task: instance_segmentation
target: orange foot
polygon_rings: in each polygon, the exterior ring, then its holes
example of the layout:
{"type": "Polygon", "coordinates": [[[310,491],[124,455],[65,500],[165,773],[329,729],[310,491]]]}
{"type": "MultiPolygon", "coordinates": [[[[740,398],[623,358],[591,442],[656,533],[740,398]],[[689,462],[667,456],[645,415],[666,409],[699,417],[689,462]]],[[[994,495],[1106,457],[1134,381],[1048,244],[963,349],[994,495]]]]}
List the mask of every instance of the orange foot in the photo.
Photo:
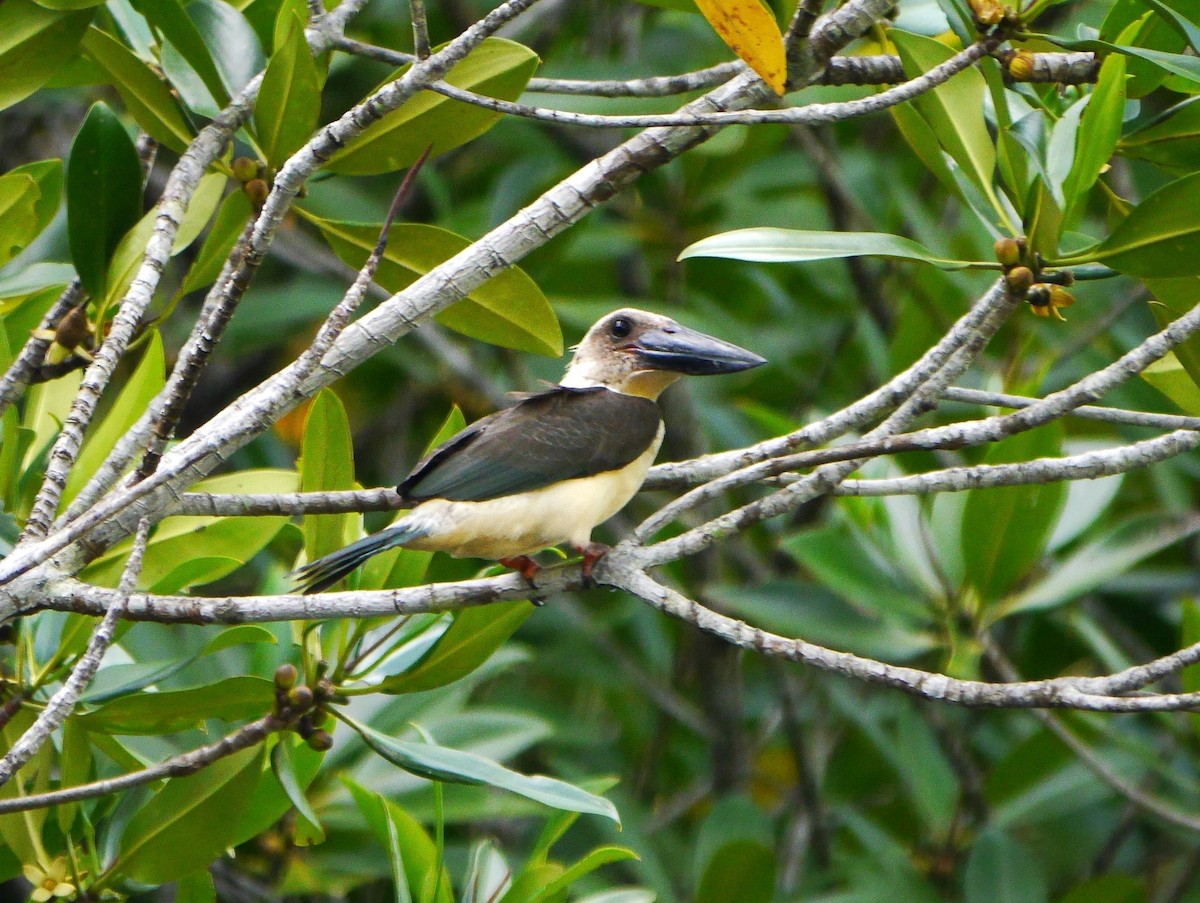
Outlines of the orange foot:
{"type": "Polygon", "coordinates": [[[610,551],[610,547],[601,543],[592,542],[582,546],[577,546],[577,550],[583,555],[582,568],[582,574],[585,586],[590,588],[596,586],[596,582],[593,577],[593,570],[596,563],[606,554],[610,551]]]}
{"type": "Polygon", "coordinates": [[[534,579],[543,567],[530,556],[524,555],[497,559],[499,563],[506,567],[517,571],[534,587],[534,579]]]}

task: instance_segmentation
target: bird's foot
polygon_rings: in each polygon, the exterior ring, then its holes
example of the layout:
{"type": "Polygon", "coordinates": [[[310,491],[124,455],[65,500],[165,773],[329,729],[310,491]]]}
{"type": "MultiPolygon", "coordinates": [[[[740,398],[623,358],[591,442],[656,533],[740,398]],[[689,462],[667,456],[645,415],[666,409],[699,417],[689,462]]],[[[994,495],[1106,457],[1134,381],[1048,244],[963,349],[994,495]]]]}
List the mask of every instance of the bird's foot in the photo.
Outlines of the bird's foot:
{"type": "Polygon", "coordinates": [[[597,585],[593,575],[594,566],[600,559],[610,551],[610,547],[601,543],[592,542],[575,548],[583,555],[582,568],[582,574],[585,587],[593,588],[597,585]]]}
{"type": "Polygon", "coordinates": [[[531,587],[536,588],[534,579],[543,567],[530,556],[521,555],[512,557],[501,558],[497,560],[503,566],[519,572],[530,585],[531,587]]]}

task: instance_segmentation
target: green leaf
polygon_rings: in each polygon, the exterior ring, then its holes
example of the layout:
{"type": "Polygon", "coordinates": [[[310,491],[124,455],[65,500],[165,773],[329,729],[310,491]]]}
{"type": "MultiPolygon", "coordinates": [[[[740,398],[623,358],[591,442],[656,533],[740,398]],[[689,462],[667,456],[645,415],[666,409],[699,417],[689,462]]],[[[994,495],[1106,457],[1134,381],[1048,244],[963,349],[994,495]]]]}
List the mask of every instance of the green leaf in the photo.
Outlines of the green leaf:
{"type": "Polygon", "coordinates": [[[1196,172],[1161,187],[1135,207],[1112,231],[1110,235],[1099,244],[1062,258],[1058,262],[1071,264],[1093,261],[1100,262],[1123,273],[1144,278],[1200,275],[1200,219],[1194,215],[1200,207],[1200,172],[1196,172]]]}
{"type": "Polygon", "coordinates": [[[291,16],[291,27],[287,29],[285,40],[272,56],[266,70],[254,110],[256,136],[270,166],[277,168],[308,140],[316,126],[320,109],[322,79],[304,35],[304,22],[291,16]]]}
{"type": "MultiPolygon", "coordinates": [[[[1047,40],[1065,49],[1106,53],[1117,53],[1143,60],[1167,72],[1177,75],[1190,82],[1200,83],[1200,58],[1176,53],[1171,53],[1094,39],[1082,40],[1065,40],[1056,36],[1046,35],[1030,35],[1034,37],[1047,40]]],[[[1131,90],[1128,95],[1135,97],[1140,95],[1131,90]]]]}
{"type": "MultiPolygon", "coordinates": [[[[562,872],[560,876],[550,882],[529,898],[532,903],[557,899],[555,895],[562,894],[575,883],[588,874],[605,865],[613,863],[641,859],[634,851],[627,848],[613,845],[606,845],[594,849],[562,872]]],[[[744,899],[739,897],[726,899],[744,899]]]]}
{"type": "Polygon", "coordinates": [[[714,235],[691,244],[680,253],[679,260],[697,257],[717,257],[760,262],[798,262],[856,257],[879,257],[914,260],[930,264],[944,270],[954,270],[987,264],[938,257],[918,242],[904,237],[884,233],[811,231],[764,227],[736,230],[714,235]]]}
{"type": "Polygon", "coordinates": [[[243,191],[233,191],[222,200],[212,225],[196,258],[189,270],[178,292],[182,296],[214,282],[217,278],[236,242],[250,218],[252,211],[249,199],[243,191]]]}
{"type": "Polygon", "coordinates": [[[282,740],[275,744],[270,756],[271,768],[274,775],[299,817],[308,823],[308,831],[317,838],[315,842],[319,843],[324,841],[325,833],[297,777],[290,753],[289,742],[282,740]]]}
{"type": "Polygon", "coordinates": [[[203,726],[208,719],[215,718],[233,722],[260,717],[270,712],[274,703],[274,685],[270,680],[252,676],[235,676],[207,685],[189,689],[152,692],[120,697],[78,717],[79,723],[90,731],[118,735],[161,735],[203,726]]]}
{"type": "MultiPolygon", "coordinates": [[[[323,389],[314,400],[306,417],[300,464],[300,489],[305,492],[353,489],[354,485],[353,443],[345,410],[336,394],[331,389],[323,389]]],[[[314,561],[343,547],[348,541],[347,532],[357,515],[349,514],[305,515],[303,519],[306,559],[314,561]]]]}
{"type": "MultiPolygon", "coordinates": [[[[79,723],[77,718],[69,717],[63,725],[62,746],[60,761],[60,786],[65,787],[72,787],[87,783],[92,773],[93,755],[87,731],[79,723]]],[[[56,818],[60,830],[66,835],[74,821],[79,809],[79,803],[70,803],[55,807],[56,818]]]]}
{"type": "MultiPolygon", "coordinates": [[[[1200,277],[1193,276],[1173,279],[1148,279],[1144,281],[1145,287],[1153,295],[1153,301],[1148,306],[1160,328],[1165,328],[1170,322],[1183,316],[1191,310],[1200,294],[1200,277]]],[[[1200,336],[1193,335],[1180,344],[1171,352],[1187,372],[1196,385],[1200,387],[1200,336]]]]}
{"type": "MultiPolygon", "coordinates": [[[[994,602],[1006,594],[1037,565],[1043,555],[1065,496],[1065,486],[1059,483],[1040,485],[1012,486],[970,490],[963,515],[962,547],[966,581],[978,591],[985,604],[994,602]]],[[[1059,423],[1024,432],[991,445],[984,460],[988,464],[1018,463],[1059,455],[1064,431],[1059,423]]]]}
{"type": "Polygon", "coordinates": [[[473,754],[436,745],[398,740],[378,732],[363,723],[349,723],[379,755],[406,771],[431,780],[470,784],[483,784],[512,792],[555,808],[582,813],[601,815],[620,823],[617,811],[611,802],[563,781],[539,775],[525,775],[510,770],[495,762],[473,754]]]}
{"type": "Polygon", "coordinates": [[[1040,864],[1027,849],[999,830],[991,829],[980,835],[972,847],[966,864],[964,882],[964,903],[1047,903],[1048,889],[1040,864]]]}
{"type": "Polygon", "coordinates": [[[1073,164],[1063,186],[1063,194],[1067,219],[1093,186],[1111,156],[1120,137],[1126,101],[1126,62],[1122,55],[1109,55],[1102,64],[1096,87],[1090,97],[1077,134],[1073,164]]]}
{"type": "MultiPolygon", "coordinates": [[[[545,296],[529,276],[516,266],[502,271],[436,317],[442,325],[475,339],[504,347],[557,357],[562,355],[563,348],[561,330],[554,312],[545,296]]],[[[421,224],[396,224],[391,227],[386,251],[375,278],[377,283],[392,292],[397,292],[470,245],[469,240],[443,229],[421,224]]],[[[336,254],[351,267],[360,268],[377,242],[380,226],[327,220],[302,210],[296,211],[317,227],[336,254]]]]}
{"type": "MultiPolygon", "coordinates": [[[[185,10],[210,53],[228,96],[238,92],[265,67],[266,60],[256,34],[241,12],[232,5],[220,0],[191,0],[186,5],[185,10]]],[[[213,95],[223,105],[227,102],[213,95]]],[[[156,4],[163,0],[150,0],[156,4]]]]}
{"type": "MultiPolygon", "coordinates": [[[[267,517],[171,517],[163,521],[150,537],[138,586],[162,593],[176,592],[186,586],[200,585],[231,573],[265,547],[288,522],[287,516],[267,517]]],[[[265,469],[244,471],[208,479],[196,485],[195,491],[222,493],[271,492],[292,492],[298,489],[298,475],[293,471],[265,469]]],[[[131,546],[128,539],[108,550],[81,572],[87,581],[98,585],[116,586],[131,546]]]]}
{"type": "Polygon", "coordinates": [[[1200,156],[1200,97],[1193,97],[1170,108],[1146,125],[1122,139],[1118,147],[1122,154],[1147,160],[1163,168],[1191,172],[1200,156]]]}
{"type": "Polygon", "coordinates": [[[217,903],[216,893],[212,876],[207,869],[200,869],[180,879],[176,884],[175,903],[217,903]]]}
{"type": "Polygon", "coordinates": [[[773,898],[775,878],[775,855],[772,849],[759,841],[751,840],[734,840],[720,847],[709,862],[703,874],[695,897],[696,903],[722,903],[733,900],[749,903],[768,903],[773,898]]]}
{"type": "Polygon", "coordinates": [[[262,775],[263,749],[259,747],[240,751],[221,759],[194,775],[172,779],[132,818],[121,837],[120,853],[110,873],[150,884],[163,884],[180,878],[208,865],[223,854],[233,841],[238,822],[229,815],[239,809],[252,794],[262,775]]]}
{"type": "Polygon", "coordinates": [[[36,232],[40,234],[50,223],[58,212],[62,198],[63,186],[63,163],[61,159],[55,158],[28,163],[10,170],[9,175],[30,175],[37,184],[39,194],[35,208],[37,220],[36,232]]]}
{"type": "Polygon", "coordinates": [[[475,670],[506,642],[534,611],[534,606],[525,600],[463,609],[455,613],[451,625],[421,659],[408,671],[383,680],[377,688],[382,692],[396,694],[428,690],[454,682],[475,670]]]}
{"type": "MultiPolygon", "coordinates": [[[[986,197],[998,213],[1003,213],[991,185],[996,163],[996,152],[984,118],[985,79],[973,66],[956,75],[947,82],[913,101],[917,109],[932,129],[939,143],[964,171],[970,180],[986,197]]],[[[955,55],[955,50],[934,39],[890,28],[887,35],[896,47],[908,78],[916,77],[945,62],[955,55]]]]}
{"type": "Polygon", "coordinates": [[[1160,0],[1140,0],[1152,9],[1165,21],[1187,42],[1194,51],[1200,54],[1200,27],[1160,0]]]}
{"type": "MultiPolygon", "coordinates": [[[[1098,36],[1102,41],[1111,42],[1120,47],[1140,49],[1177,54],[1184,49],[1185,41],[1165,18],[1153,14],[1141,0],[1117,0],[1110,7],[1101,25],[1098,36]]],[[[1130,54],[1128,58],[1128,96],[1134,99],[1143,97],[1160,86],[1170,75],[1153,62],[1130,54]]],[[[1172,0],[1173,3],[1187,3],[1191,0],[1172,0]]]]}
{"type": "Polygon", "coordinates": [[[69,476],[63,494],[63,505],[69,504],[95,473],[123,435],[136,423],[151,401],[165,385],[165,354],[160,333],[154,330],[137,367],[122,390],[111,410],[89,435],[69,476]]]}
{"type": "Polygon", "coordinates": [[[85,9],[101,5],[106,0],[34,0],[38,5],[47,9],[67,11],[85,9]]]}
{"type": "Polygon", "coordinates": [[[1200,416],[1200,388],[1174,352],[1171,352],[1139,373],[1143,379],[1168,398],[1184,413],[1191,416],[1200,416]]]}
{"type": "MultiPolygon", "coordinates": [[[[325,167],[335,172],[353,175],[366,175],[397,171],[411,166],[432,145],[431,157],[466,143],[487,131],[499,120],[500,114],[472,105],[450,100],[431,91],[422,91],[372,125],[332,157],[325,167]]],[[[519,44],[501,38],[488,38],[450,71],[445,79],[449,84],[487,96],[512,101],[519,97],[538,64],[538,57],[533,51],[519,44]]],[[[402,66],[385,81],[393,81],[408,69],[402,66]]]]}
{"type": "Polygon", "coordinates": [[[258,624],[244,624],[224,628],[211,639],[201,652],[201,656],[209,655],[223,650],[241,645],[252,644],[278,644],[278,638],[270,629],[258,624]]]}
{"type": "Polygon", "coordinates": [[[68,235],[72,259],[85,288],[95,298],[104,297],[110,260],[122,238],[142,217],[142,171],[134,144],[114,113],[101,101],[92,106],[72,145],[66,181],[68,235]]]}
{"type": "Polygon", "coordinates": [[[193,133],[170,90],[148,65],[119,41],[100,29],[91,26],[83,40],[83,48],[88,57],[99,66],[110,84],[117,90],[130,114],[142,129],[164,146],[181,153],[191,142],[193,133]]]}
{"type": "MultiPolygon", "coordinates": [[[[256,837],[268,830],[294,806],[273,770],[267,769],[253,794],[241,807],[233,843],[239,844],[256,837]]],[[[276,742],[290,746],[288,755],[298,787],[305,792],[311,785],[325,760],[326,752],[314,750],[299,736],[291,734],[281,734],[276,742]]]]}
{"type": "MultiPolygon", "coordinates": [[[[222,107],[228,103],[229,96],[214,58],[197,24],[185,9],[180,0],[131,0],[132,5],[160,32],[169,44],[197,75],[216,104],[222,107]]],[[[163,64],[167,66],[169,55],[164,47],[163,64]]]]}
{"type": "Polygon", "coordinates": [[[55,73],[77,54],[79,44],[93,16],[93,9],[70,12],[48,10],[27,0],[5,0],[0,6],[0,110],[7,108],[29,96],[44,85],[55,73]]]}
{"type": "Polygon", "coordinates": [[[1108,530],[1094,540],[1079,547],[1073,554],[1061,561],[1043,577],[1023,592],[1005,603],[1003,615],[1047,609],[1070,602],[1109,580],[1124,573],[1151,556],[1200,531],[1200,523],[1170,515],[1146,515],[1125,521],[1108,530]]]}
{"type": "Polygon", "coordinates": [[[1144,881],[1133,876],[1116,873],[1108,873],[1085,881],[1075,887],[1065,895],[1059,899],[1058,903],[1147,903],[1149,898],[1144,881]]]}
{"type": "Polygon", "coordinates": [[[430,886],[437,885],[436,903],[452,903],[451,882],[448,874],[438,858],[436,845],[419,823],[399,806],[379,794],[365,789],[346,776],[342,776],[341,780],[349,790],[356,805],[381,844],[393,854],[393,864],[402,866],[408,887],[424,887],[428,876],[430,886]],[[403,851],[402,861],[396,863],[395,851],[403,851]],[[393,834],[398,842],[391,842],[393,834]]]}
{"type": "Polygon", "coordinates": [[[36,182],[31,175],[10,173],[0,177],[0,266],[8,262],[36,236],[38,230],[37,203],[40,193],[36,182]]]}

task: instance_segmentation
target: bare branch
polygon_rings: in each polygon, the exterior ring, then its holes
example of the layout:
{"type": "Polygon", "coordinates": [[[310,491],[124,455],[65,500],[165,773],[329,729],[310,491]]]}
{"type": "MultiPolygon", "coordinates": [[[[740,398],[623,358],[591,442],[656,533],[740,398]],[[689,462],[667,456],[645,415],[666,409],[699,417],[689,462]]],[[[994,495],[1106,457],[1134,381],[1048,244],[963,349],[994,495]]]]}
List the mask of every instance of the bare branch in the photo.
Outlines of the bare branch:
{"type": "Polygon", "coordinates": [[[139,575],[149,533],[149,521],[143,520],[139,527],[133,546],[113,598],[91,637],[87,648],[62,686],[51,698],[32,724],[0,759],[0,786],[5,785],[36,753],[50,736],[68,717],[98,669],[101,662],[114,637],[117,625],[125,612],[125,607],[139,575]]]}
{"type": "Polygon", "coordinates": [[[0,379],[0,414],[4,413],[31,381],[44,359],[52,340],[38,336],[54,329],[63,315],[78,305],[83,297],[83,285],[77,277],[69,283],[47,313],[43,317],[38,329],[29,337],[14,361],[0,379]]]}

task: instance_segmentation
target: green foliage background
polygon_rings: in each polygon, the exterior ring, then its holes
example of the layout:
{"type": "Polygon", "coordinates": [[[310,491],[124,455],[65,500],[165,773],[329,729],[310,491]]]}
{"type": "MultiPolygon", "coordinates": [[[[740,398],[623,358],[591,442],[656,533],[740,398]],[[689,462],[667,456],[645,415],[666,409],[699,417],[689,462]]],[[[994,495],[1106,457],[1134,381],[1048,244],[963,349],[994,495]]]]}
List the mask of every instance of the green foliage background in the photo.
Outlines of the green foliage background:
{"type": "MultiPolygon", "coordinates": [[[[66,862],[74,885],[131,896],[174,884],[181,901],[243,897],[247,886],[278,897],[487,901],[966,901],[976,903],[1200,901],[1200,839],[1116,792],[1029,712],[963,710],[740,653],[619,593],[597,592],[395,620],[212,628],[127,624],[78,711],[0,798],[121,774],[211,741],[272,709],[276,667],[292,661],[312,683],[321,659],[351,699],[327,753],[288,733],[152,788],[0,819],[0,879],[66,862]]],[[[601,314],[626,304],[660,311],[756,350],[771,366],[737,378],[690,382],[665,397],[668,460],[774,437],[858,398],[915,360],[994,280],[996,235],[1024,235],[1049,264],[1109,266],[1108,279],[1076,283],[1065,323],[1019,311],[967,380],[979,388],[1043,395],[1103,366],[1200,300],[1200,20],[1184,0],[1038,4],[1037,30],[1105,56],[1096,86],[1005,85],[994,60],[894,113],[813,129],[774,125],[732,128],[659,170],[395,347],[378,355],[245,449],[200,490],[261,493],[395,484],[430,443],[562,370],[560,355],[601,314]]],[[[258,158],[264,181],[312,133],[392,76],[391,66],[339,53],[312,58],[302,40],[305,4],[289,0],[4,1],[0,14],[0,362],[6,364],[76,272],[101,332],[135,269],[164,169],[251,74],[267,69],[253,120],[193,200],[144,340],[107,399],[67,490],[68,503],[154,394],[252,207],[232,158],[258,158]],[[145,199],[136,191],[138,129],[162,145],[145,199]]],[[[1140,472],[1081,483],[816,503],[664,570],[694,598],[765,628],[859,654],[965,677],[996,679],[980,638],[999,645],[1023,677],[1110,672],[1198,640],[1195,457],[1185,455],[1140,472]]],[[[184,434],[300,351],[368,253],[400,176],[432,140],[435,152],[394,230],[377,282],[394,293],[621,139],[619,134],[502,118],[425,93],[344,151],[313,181],[240,307],[184,419],[184,434]]],[[[728,59],[729,51],[688,4],[593,1],[559,5],[473,53],[449,79],[483,93],[515,100],[531,75],[621,79],[692,70],[728,59]]],[[[169,519],[151,536],[141,588],[211,595],[283,592],[301,550],[310,560],[385,524],[388,515],[169,519]]],[[[1195,716],[1055,715],[1111,773],[1180,811],[1200,812],[1195,716]]],[[[38,385],[4,415],[0,465],[4,542],[14,542],[79,379],[78,371],[38,385]]],[[[0,735],[10,745],[80,655],[95,620],[48,611],[22,620],[3,654],[4,697],[20,709],[0,735]]],[[[867,477],[916,472],[955,463],[1024,461],[1142,438],[1141,431],[1073,419],[977,450],[905,454],[869,465],[867,477]]],[[[950,56],[933,37],[963,26],[961,4],[905,0],[894,23],[854,49],[898,53],[911,75],[950,56]]],[[[1103,400],[1114,406],[1200,416],[1195,342],[1103,400]]],[[[363,569],[360,589],[473,577],[480,563],[394,551],[363,569]]],[[[388,48],[411,46],[407,4],[375,0],[353,23],[351,35],[388,48]]],[[[454,36],[489,7],[468,0],[429,4],[434,42],[454,36]]],[[[673,110],[678,100],[551,97],[558,107],[594,112],[673,110]]],[[[82,579],[115,586],[129,543],[91,562],[82,579]]],[[[611,540],[663,501],[651,493],[600,532],[611,540]]],[[[876,88],[808,87],[793,104],[866,96],[876,88]]],[[[971,412],[951,404],[929,417],[941,423],[971,412]]]]}

